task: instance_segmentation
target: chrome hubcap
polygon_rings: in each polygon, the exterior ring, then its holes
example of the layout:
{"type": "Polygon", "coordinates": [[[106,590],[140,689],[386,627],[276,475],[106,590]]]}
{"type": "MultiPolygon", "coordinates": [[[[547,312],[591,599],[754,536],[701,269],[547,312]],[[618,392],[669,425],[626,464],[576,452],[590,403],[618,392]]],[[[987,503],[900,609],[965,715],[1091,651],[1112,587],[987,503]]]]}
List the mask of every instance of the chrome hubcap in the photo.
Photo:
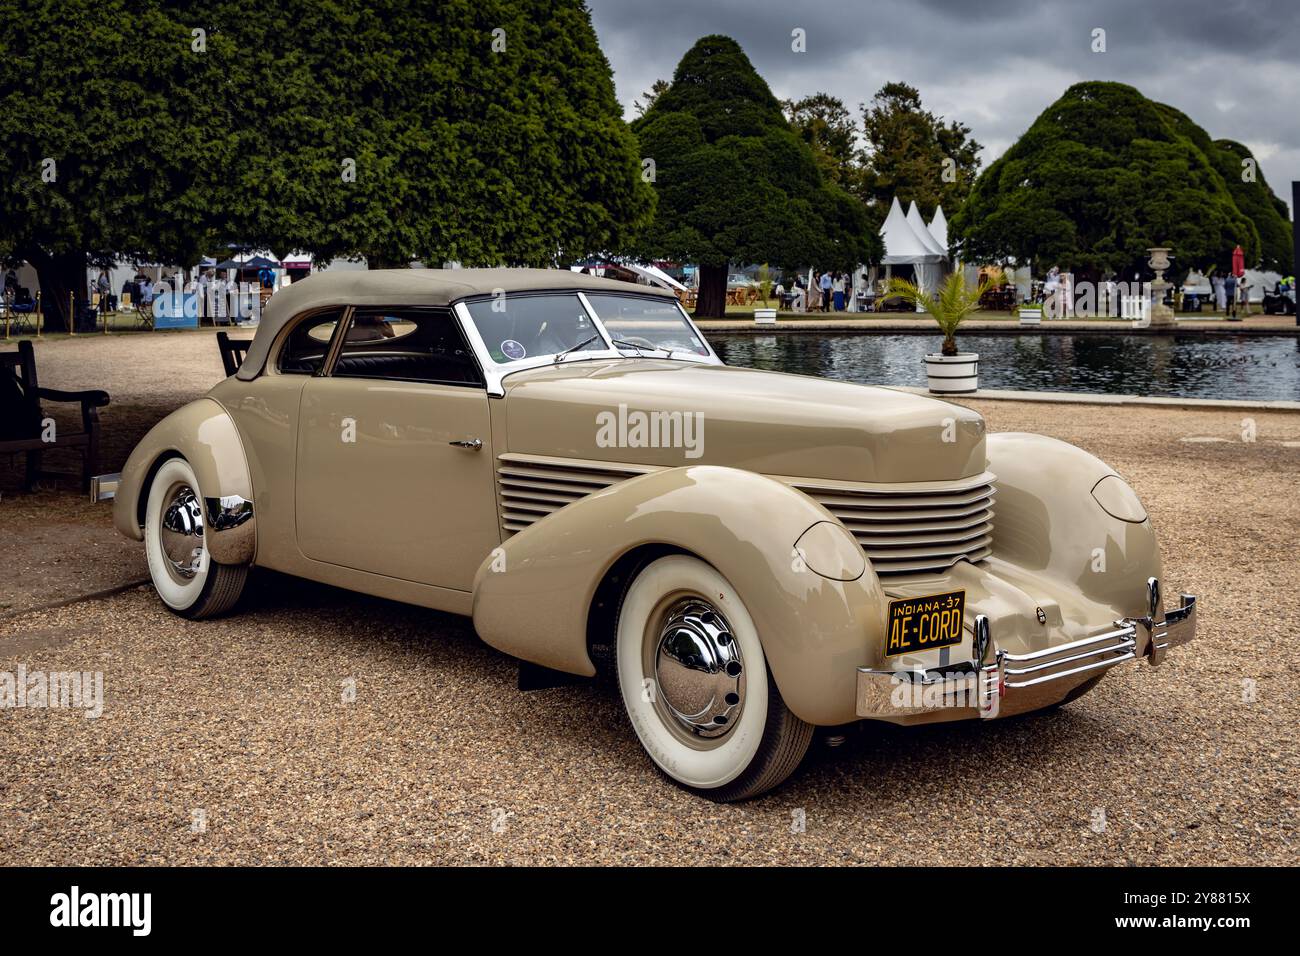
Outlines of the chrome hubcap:
{"type": "Polygon", "coordinates": [[[163,553],[175,574],[183,579],[191,579],[200,569],[203,552],[203,525],[201,508],[198,498],[190,487],[181,484],[174,491],[163,513],[160,532],[160,541],[163,553]]]}
{"type": "Polygon", "coordinates": [[[692,735],[711,739],[724,735],[735,722],[743,705],[745,690],[745,675],[739,647],[725,619],[711,605],[699,598],[686,598],[667,608],[660,631],[655,659],[656,682],[660,700],[671,717],[692,735]]]}

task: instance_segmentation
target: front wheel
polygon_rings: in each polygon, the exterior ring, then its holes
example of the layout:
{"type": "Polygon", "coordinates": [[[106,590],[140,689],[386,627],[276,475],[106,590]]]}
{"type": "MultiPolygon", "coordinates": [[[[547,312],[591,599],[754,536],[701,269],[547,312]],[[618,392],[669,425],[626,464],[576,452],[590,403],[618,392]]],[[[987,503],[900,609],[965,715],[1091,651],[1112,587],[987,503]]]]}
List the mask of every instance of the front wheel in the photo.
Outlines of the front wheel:
{"type": "Polygon", "coordinates": [[[814,727],[790,713],[768,671],[757,630],[745,606],[727,580],[709,564],[689,555],[670,555],[648,564],[630,584],[619,609],[616,638],[617,671],[621,696],[635,732],[652,761],[677,784],[719,802],[747,799],[780,785],[796,768],[810,745],[814,727]]]}
{"type": "Polygon", "coordinates": [[[151,578],[159,596],[170,609],[187,618],[197,619],[219,615],[233,607],[242,592],[247,576],[248,566],[219,564],[211,560],[206,545],[202,492],[191,466],[182,458],[170,458],[157,470],[149,489],[145,518],[145,546],[151,578]]]}

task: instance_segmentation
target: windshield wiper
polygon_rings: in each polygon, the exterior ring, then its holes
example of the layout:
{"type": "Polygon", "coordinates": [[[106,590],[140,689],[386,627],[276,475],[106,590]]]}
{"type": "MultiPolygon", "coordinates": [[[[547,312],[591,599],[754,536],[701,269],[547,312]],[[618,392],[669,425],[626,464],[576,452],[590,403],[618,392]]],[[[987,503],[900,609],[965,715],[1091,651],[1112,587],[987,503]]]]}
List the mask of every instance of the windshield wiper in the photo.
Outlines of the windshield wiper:
{"type": "Polygon", "coordinates": [[[592,343],[601,339],[600,333],[596,333],[579,343],[563,351],[556,354],[552,364],[559,364],[561,360],[571,353],[581,349],[592,343]]]}
{"type": "MultiPolygon", "coordinates": [[[[639,355],[644,353],[646,347],[625,340],[617,339],[610,339],[615,346],[636,349],[639,355]]],[[[651,346],[651,350],[663,351],[666,353],[666,357],[671,358],[673,353],[670,348],[662,346],[651,346]]]]}

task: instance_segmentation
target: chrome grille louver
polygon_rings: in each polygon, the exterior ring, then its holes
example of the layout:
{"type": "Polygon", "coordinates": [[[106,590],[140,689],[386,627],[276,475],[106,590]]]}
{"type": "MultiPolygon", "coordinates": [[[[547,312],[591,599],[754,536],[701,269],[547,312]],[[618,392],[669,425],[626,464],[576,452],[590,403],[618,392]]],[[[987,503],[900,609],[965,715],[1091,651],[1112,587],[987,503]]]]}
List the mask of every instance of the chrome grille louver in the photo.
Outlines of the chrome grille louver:
{"type": "Polygon", "coordinates": [[[509,534],[520,531],[565,505],[618,482],[658,469],[653,466],[629,465],[521,454],[507,453],[498,457],[497,478],[502,528],[509,534]]]}
{"type": "Polygon", "coordinates": [[[909,573],[945,569],[959,560],[979,561],[991,554],[993,505],[996,477],[989,472],[957,481],[917,483],[908,487],[839,482],[811,482],[805,479],[783,479],[826,507],[857,539],[878,574],[909,573]]]}
{"type": "MultiPolygon", "coordinates": [[[[846,482],[816,482],[801,478],[772,476],[810,496],[838,518],[860,543],[878,574],[896,574],[943,570],[959,560],[979,561],[991,553],[995,475],[986,473],[966,479],[905,485],[846,482]]],[[[620,481],[658,470],[656,466],[637,465],[508,453],[498,457],[497,478],[502,528],[508,535],[518,532],[566,505],[620,481]]]]}

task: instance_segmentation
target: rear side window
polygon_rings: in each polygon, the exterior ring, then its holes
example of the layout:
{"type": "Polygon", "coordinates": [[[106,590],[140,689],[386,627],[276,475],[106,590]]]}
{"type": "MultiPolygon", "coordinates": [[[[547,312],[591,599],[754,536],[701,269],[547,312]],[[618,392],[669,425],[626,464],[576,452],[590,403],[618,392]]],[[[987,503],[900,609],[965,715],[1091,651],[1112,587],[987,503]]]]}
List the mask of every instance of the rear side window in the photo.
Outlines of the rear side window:
{"type": "Polygon", "coordinates": [[[344,314],[344,309],[340,307],[315,313],[298,322],[289,336],[281,350],[278,367],[282,373],[312,375],[319,372],[329,349],[331,339],[344,314]]]}
{"type": "Polygon", "coordinates": [[[443,309],[389,308],[358,307],[354,311],[335,366],[331,374],[335,377],[380,379],[456,385],[483,385],[483,380],[477,364],[451,312],[443,309]]]}

